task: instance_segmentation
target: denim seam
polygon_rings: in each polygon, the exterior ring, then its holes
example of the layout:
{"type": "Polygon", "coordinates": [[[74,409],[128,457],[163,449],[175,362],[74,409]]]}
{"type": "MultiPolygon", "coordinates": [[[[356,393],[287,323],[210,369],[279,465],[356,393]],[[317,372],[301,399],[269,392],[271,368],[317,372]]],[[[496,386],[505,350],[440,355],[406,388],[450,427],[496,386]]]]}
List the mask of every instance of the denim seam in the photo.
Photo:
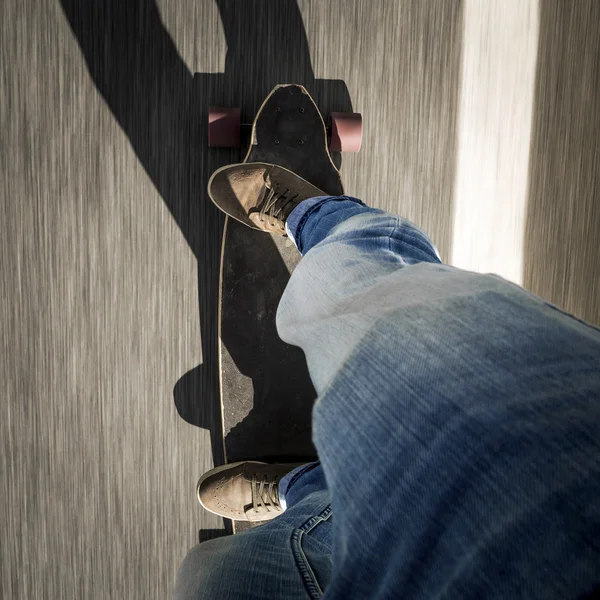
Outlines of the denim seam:
{"type": "Polygon", "coordinates": [[[305,585],[305,587],[309,595],[313,600],[317,600],[322,597],[323,593],[317,581],[313,571],[304,553],[301,545],[301,541],[304,534],[303,530],[294,530],[292,534],[292,551],[301,577],[305,585]]]}
{"type": "MultiPolygon", "coordinates": [[[[415,248],[425,252],[431,247],[428,244],[424,243],[424,239],[417,234],[416,233],[403,230],[398,240],[399,241],[410,244],[415,248]]],[[[390,235],[392,236],[398,228],[398,224],[390,235]]]]}
{"type": "MultiPolygon", "coordinates": [[[[431,251],[433,244],[426,238],[412,227],[403,227],[400,221],[399,216],[397,223],[390,235],[391,239],[400,228],[402,233],[398,236],[397,241],[404,244],[409,244],[416,250],[422,253],[427,259],[425,262],[429,262],[431,251]]],[[[435,257],[439,260],[439,257],[434,253],[435,257]]],[[[391,245],[389,249],[391,250],[391,245]]]]}
{"type": "Polygon", "coordinates": [[[329,519],[333,513],[330,504],[319,514],[312,517],[300,528],[293,530],[291,538],[292,552],[301,576],[304,582],[307,591],[309,595],[313,600],[317,600],[323,596],[323,591],[317,581],[316,577],[302,548],[302,539],[305,534],[310,532],[316,525],[329,519]]]}
{"type": "Polygon", "coordinates": [[[332,513],[331,505],[328,505],[320,514],[313,517],[306,522],[302,527],[298,528],[305,533],[309,533],[317,525],[322,522],[327,521],[331,517],[332,513]]]}
{"type": "Polygon", "coordinates": [[[394,233],[395,233],[399,226],[399,217],[396,217],[396,221],[388,237],[388,249],[391,253],[392,251],[392,244],[391,244],[394,233]]]}

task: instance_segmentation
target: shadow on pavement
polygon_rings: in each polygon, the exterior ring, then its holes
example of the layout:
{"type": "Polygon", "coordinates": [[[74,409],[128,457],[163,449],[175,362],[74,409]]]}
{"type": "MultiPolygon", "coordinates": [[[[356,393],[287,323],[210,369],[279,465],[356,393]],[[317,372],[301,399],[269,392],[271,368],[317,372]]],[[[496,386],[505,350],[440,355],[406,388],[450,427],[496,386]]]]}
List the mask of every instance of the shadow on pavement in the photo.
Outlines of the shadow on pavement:
{"type": "MultiPolygon", "coordinates": [[[[224,74],[190,74],[163,24],[154,0],[61,0],[63,8],[82,50],[92,78],[132,145],[138,157],[175,219],[198,262],[198,284],[203,363],[181,377],[173,389],[178,412],[186,421],[210,431],[214,464],[224,463],[219,387],[218,340],[218,303],[220,246],[224,219],[208,198],[206,190],[208,180],[213,171],[222,165],[240,161],[239,150],[207,149],[207,110],[210,105],[242,106],[242,122],[251,122],[264,98],[277,83],[301,83],[308,89],[323,112],[353,110],[346,86],[342,81],[315,80],[303,23],[295,0],[217,0],[228,48],[224,74]]],[[[259,389],[266,370],[255,357],[245,358],[236,344],[224,335],[224,343],[239,369],[253,380],[254,389],[259,389]]],[[[285,278],[287,271],[282,261],[274,258],[274,248],[263,245],[264,259],[285,278]]],[[[248,328],[255,325],[250,318],[248,328]]]]}
{"type": "Polygon", "coordinates": [[[200,529],[198,533],[198,542],[200,543],[228,535],[233,533],[231,524],[231,520],[224,520],[226,525],[225,529],[200,529]]]}
{"type": "Polygon", "coordinates": [[[538,59],[532,132],[529,190],[524,252],[524,287],[580,317],[596,324],[600,324],[600,253],[597,248],[600,238],[600,133],[600,39],[597,32],[600,21],[600,4],[595,0],[564,2],[560,0],[545,0],[539,3],[540,21],[538,59]]]}

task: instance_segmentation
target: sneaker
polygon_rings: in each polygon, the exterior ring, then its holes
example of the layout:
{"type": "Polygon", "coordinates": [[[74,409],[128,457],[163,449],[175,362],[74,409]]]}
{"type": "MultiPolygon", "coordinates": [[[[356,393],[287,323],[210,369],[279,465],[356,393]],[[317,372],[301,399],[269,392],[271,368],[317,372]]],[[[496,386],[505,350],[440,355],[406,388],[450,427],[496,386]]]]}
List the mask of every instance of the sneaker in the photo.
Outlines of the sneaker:
{"type": "Polygon", "coordinates": [[[209,196],[216,206],[231,217],[254,229],[286,235],[285,224],[288,216],[299,203],[309,198],[327,195],[323,191],[289,170],[277,165],[266,163],[243,163],[225,166],[219,169],[212,175],[208,185],[209,196]]]}
{"type": "Polygon", "coordinates": [[[282,477],[300,465],[296,464],[283,464],[275,465],[252,461],[243,461],[215,468],[203,475],[197,485],[197,498],[201,505],[207,510],[213,513],[230,519],[242,521],[264,521],[273,519],[284,511],[281,505],[279,496],[278,485],[282,477]]]}

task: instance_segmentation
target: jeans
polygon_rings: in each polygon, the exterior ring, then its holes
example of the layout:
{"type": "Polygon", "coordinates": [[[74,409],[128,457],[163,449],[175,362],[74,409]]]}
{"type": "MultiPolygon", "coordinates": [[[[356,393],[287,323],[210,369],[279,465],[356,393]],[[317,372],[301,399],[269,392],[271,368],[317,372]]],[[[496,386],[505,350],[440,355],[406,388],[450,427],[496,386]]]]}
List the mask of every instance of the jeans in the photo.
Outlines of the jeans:
{"type": "Polygon", "coordinates": [[[277,324],[281,339],[303,348],[318,397],[313,413],[313,435],[320,462],[297,470],[282,486],[288,510],[272,521],[240,535],[208,541],[192,550],[180,568],[175,598],[337,598],[590,598],[600,585],[600,331],[498,277],[465,272],[442,264],[432,243],[411,223],[347,197],[322,197],[305,201],[291,213],[286,227],[304,257],[292,276],[278,308],[277,324]]]}

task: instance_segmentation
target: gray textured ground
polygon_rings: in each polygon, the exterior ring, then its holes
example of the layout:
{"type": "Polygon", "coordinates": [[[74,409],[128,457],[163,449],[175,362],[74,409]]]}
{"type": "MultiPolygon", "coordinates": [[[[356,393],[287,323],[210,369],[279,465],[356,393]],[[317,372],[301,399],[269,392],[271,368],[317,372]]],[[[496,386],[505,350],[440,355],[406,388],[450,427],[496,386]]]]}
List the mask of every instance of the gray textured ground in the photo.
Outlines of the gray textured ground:
{"type": "Polygon", "coordinates": [[[480,0],[339,0],[287,2],[160,0],[164,30],[149,0],[140,14],[132,14],[138,0],[112,3],[129,6],[129,16],[97,10],[98,0],[64,1],[80,46],[58,0],[5,0],[0,4],[1,274],[0,538],[2,599],[164,598],[169,596],[178,564],[203,529],[222,528],[222,522],[201,511],[192,494],[196,477],[211,465],[219,441],[206,430],[217,422],[200,366],[203,346],[213,333],[209,319],[214,271],[213,241],[219,238],[219,218],[205,205],[204,184],[212,168],[233,158],[227,151],[206,155],[202,117],[209,102],[243,102],[249,113],[276,81],[311,81],[310,62],[317,80],[344,80],[319,87],[325,107],[353,108],[365,114],[365,141],[360,155],[345,157],[342,171],[348,192],[386,209],[401,212],[427,229],[445,258],[473,268],[499,271],[583,318],[600,323],[599,193],[600,55],[600,4],[594,0],[480,0]],[[204,399],[190,414],[204,429],[185,423],[174,406],[174,389],[185,402],[204,399]],[[257,27],[261,43],[248,37],[257,27]]]}

